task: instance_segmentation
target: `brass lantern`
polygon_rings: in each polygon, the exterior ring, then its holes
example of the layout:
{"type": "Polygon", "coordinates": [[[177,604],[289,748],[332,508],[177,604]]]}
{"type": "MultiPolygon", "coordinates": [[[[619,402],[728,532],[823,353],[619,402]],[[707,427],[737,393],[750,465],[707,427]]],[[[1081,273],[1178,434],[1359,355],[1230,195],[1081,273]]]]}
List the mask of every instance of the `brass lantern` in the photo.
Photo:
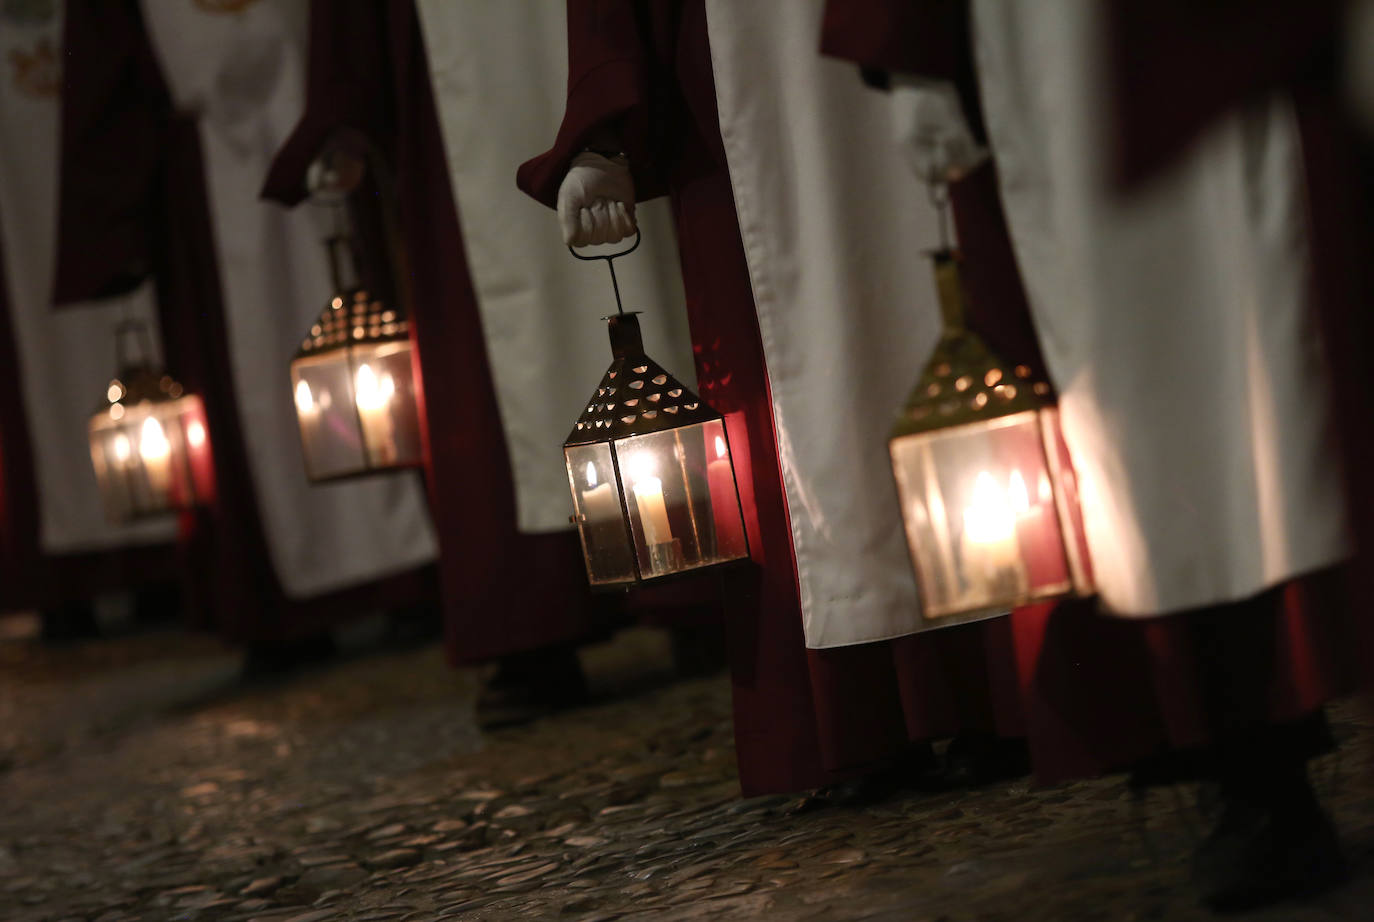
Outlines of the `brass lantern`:
{"type": "Polygon", "coordinates": [[[1059,429],[1057,409],[1049,382],[1028,365],[1002,362],[976,334],[964,327],[964,298],[957,252],[946,249],[934,253],[935,275],[944,324],[943,335],[893,429],[889,446],[907,539],[928,627],[938,627],[992,616],[1029,602],[1092,592],[1092,580],[1072,466],[1059,429]]]}
{"type": "Polygon", "coordinates": [[[622,588],[747,558],[749,552],[724,418],[645,354],[637,315],[623,311],[607,318],[613,361],[585,406],[563,447],[575,512],[572,518],[578,529],[592,588],[622,588]]]}
{"type": "MultiPolygon", "coordinates": [[[[291,364],[291,384],[308,478],[317,482],[388,470],[409,468],[422,464],[422,440],[408,316],[400,303],[385,303],[360,282],[352,235],[340,220],[340,227],[326,240],[335,292],[299,346],[291,364]]],[[[362,162],[336,151],[325,157],[321,170],[311,170],[316,197],[332,204],[342,217],[345,198],[361,178],[362,162]]]]}
{"type": "Polygon", "coordinates": [[[182,385],[154,364],[146,326],[139,321],[126,321],[116,329],[118,376],[108,384],[106,398],[88,422],[92,461],[108,519],[120,523],[188,508],[209,500],[213,493],[213,466],[203,405],[198,395],[184,393],[182,385]],[[138,360],[127,359],[123,346],[127,336],[138,335],[143,351],[138,360]]]}

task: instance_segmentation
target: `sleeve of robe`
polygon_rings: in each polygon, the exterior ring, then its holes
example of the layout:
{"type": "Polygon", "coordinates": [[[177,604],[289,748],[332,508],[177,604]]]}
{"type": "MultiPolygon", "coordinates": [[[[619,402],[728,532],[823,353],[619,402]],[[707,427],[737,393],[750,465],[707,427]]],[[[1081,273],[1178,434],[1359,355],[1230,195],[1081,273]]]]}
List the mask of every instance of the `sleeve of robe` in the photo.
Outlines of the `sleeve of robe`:
{"type": "Polygon", "coordinates": [[[969,0],[827,0],[822,23],[821,54],[857,62],[869,83],[885,88],[890,72],[952,82],[956,86],[975,137],[986,141],[975,77],[970,28],[969,0]]]}
{"type": "MultiPolygon", "coordinates": [[[[349,5],[346,14],[338,10],[341,0],[311,0],[306,113],[274,159],[264,185],[263,197],[293,207],[306,197],[305,179],[308,168],[330,137],[352,135],[375,143],[398,136],[392,115],[398,110],[386,96],[393,84],[387,43],[375,40],[377,36],[409,36],[413,12],[408,3],[343,1],[349,5]]],[[[395,151],[383,151],[388,161],[395,163],[395,151]]]]}
{"type": "Polygon", "coordinates": [[[55,257],[54,303],[61,304],[124,294],[138,287],[153,271],[153,237],[159,218],[157,189],[166,139],[170,98],[146,38],[138,0],[67,0],[63,39],[66,59],[83,65],[63,67],[58,229],[55,257]]]}
{"type": "MultiPolygon", "coordinates": [[[[886,73],[902,73],[955,84],[974,135],[986,144],[972,51],[969,0],[827,0],[822,26],[821,53],[858,63],[869,82],[884,85],[886,73]]],[[[963,274],[969,297],[969,323],[1007,360],[1045,368],[1003,213],[994,166],[990,162],[948,188],[960,246],[968,271],[963,274]]]]}
{"type": "Polygon", "coordinates": [[[1203,3],[1192,0],[1112,0],[1106,5],[1105,40],[1113,103],[1117,177],[1125,183],[1138,182],[1177,155],[1217,117],[1234,106],[1290,84],[1332,57],[1334,40],[1340,35],[1345,5],[1337,0],[1213,0],[1203,3]]]}
{"type": "Polygon", "coordinates": [[[669,17],[652,15],[666,4],[641,5],[621,0],[568,0],[569,72],[566,113],[552,148],[521,165],[516,176],[519,188],[549,207],[555,207],[558,189],[572,159],[601,131],[613,128],[629,161],[639,201],[667,194],[669,167],[654,126],[666,124],[667,82],[654,77],[665,64],[656,56],[652,21],[668,21],[669,17]]]}

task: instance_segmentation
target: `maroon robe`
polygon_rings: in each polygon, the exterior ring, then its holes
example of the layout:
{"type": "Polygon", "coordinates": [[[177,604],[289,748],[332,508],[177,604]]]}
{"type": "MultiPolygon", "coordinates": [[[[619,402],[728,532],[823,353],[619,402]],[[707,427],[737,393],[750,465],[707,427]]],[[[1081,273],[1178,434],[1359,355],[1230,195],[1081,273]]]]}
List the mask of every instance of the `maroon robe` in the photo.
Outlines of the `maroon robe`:
{"type": "Polygon", "coordinates": [[[868,769],[897,754],[910,742],[976,731],[1018,735],[1023,732],[1006,619],[881,642],[818,650],[805,648],[801,605],[775,436],[766,367],[718,120],[702,0],[658,0],[645,4],[572,0],[568,4],[570,74],[567,110],[553,148],[521,166],[517,182],[530,195],[552,207],[572,157],[605,129],[615,130],[628,156],[639,200],[670,194],[677,223],[689,322],[696,354],[700,393],[725,416],[732,446],[741,446],[736,468],[755,568],[728,575],[724,600],[732,670],[737,749],[745,794],[804,788],[868,769]]]}
{"type": "Polygon", "coordinates": [[[301,600],[287,598],[269,560],[239,424],[226,345],[225,319],[196,116],[175,112],[148,37],[137,0],[71,0],[66,5],[60,188],[55,297],[59,304],[128,292],[151,276],[155,282],[169,372],[204,400],[216,475],[216,496],[198,515],[201,527],[189,550],[188,568],[196,578],[192,601],[202,618],[231,641],[253,644],[285,642],[321,632],[341,620],[378,609],[422,604],[433,595],[434,569],[427,567],[301,600]]]}
{"type": "MultiPolygon", "coordinates": [[[[1040,778],[1064,778],[1118,767],[1164,751],[1204,746],[1258,726],[1299,722],[1352,685],[1357,671],[1348,652],[1346,572],[1331,569],[1243,601],[1142,621],[1102,617],[1084,602],[1036,606],[1013,612],[1010,625],[1035,769],[1040,778]]],[[[983,141],[966,0],[847,0],[828,3],[823,28],[823,52],[858,62],[865,69],[907,73],[955,83],[975,132],[983,141]]],[[[1003,215],[992,163],[952,186],[951,196],[971,289],[970,324],[1010,358],[1038,360],[1039,353],[1003,215]]],[[[1154,58],[1159,73],[1172,72],[1175,58],[1167,53],[1154,58]]],[[[1163,109],[1174,110],[1169,96],[1154,101],[1163,109]]],[[[1321,746],[1320,739],[1308,738],[1302,745],[1321,746]]]]}
{"type": "Polygon", "coordinates": [[[399,224],[408,263],[413,338],[418,353],[427,424],[427,475],[439,546],[448,657],[453,664],[472,663],[543,647],[593,639],[619,620],[621,598],[590,593],[574,531],[524,535],[517,530],[515,490],[441,136],[418,18],[412,0],[365,0],[348,4],[316,0],[311,7],[306,114],[274,161],[263,195],[292,206],[304,199],[306,169],[333,133],[362,139],[394,174],[399,224]]]}

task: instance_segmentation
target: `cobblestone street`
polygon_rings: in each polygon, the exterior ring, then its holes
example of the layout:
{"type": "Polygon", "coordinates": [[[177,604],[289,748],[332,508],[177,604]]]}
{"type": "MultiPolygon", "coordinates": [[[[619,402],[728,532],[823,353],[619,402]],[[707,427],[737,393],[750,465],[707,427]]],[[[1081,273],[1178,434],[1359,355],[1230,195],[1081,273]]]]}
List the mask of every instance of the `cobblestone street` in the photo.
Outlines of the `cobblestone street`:
{"type": "MultiPolygon", "coordinates": [[[[905,793],[864,809],[826,808],[789,816],[790,798],[738,799],[731,737],[728,681],[722,676],[665,685],[670,653],[664,637],[635,630],[584,655],[601,704],[484,736],[472,722],[477,675],[446,668],[437,645],[355,655],[272,684],[242,684],[238,656],[209,640],[168,631],[51,650],[24,638],[0,643],[0,920],[248,920],[609,919],[1204,920],[1187,884],[1188,856],[1203,831],[1192,788],[1158,790],[1137,802],[1119,777],[1038,790],[1024,781],[953,794],[905,793]]],[[[1314,767],[1319,792],[1333,810],[1355,870],[1356,881],[1312,904],[1276,907],[1252,919],[1368,920],[1374,901],[1374,732],[1361,709],[1348,703],[1332,714],[1343,747],[1314,767]]]]}

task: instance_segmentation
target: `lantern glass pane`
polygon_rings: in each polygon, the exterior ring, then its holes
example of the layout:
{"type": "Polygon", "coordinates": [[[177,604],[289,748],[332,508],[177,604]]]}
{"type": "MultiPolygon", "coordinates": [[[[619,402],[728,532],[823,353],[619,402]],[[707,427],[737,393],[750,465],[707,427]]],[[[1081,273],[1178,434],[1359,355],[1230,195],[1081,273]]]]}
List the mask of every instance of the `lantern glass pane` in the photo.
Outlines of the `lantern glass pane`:
{"type": "Polygon", "coordinates": [[[214,465],[203,402],[197,395],[188,395],[177,400],[177,419],[186,446],[187,464],[189,468],[192,491],[197,502],[206,502],[212,499],[215,493],[214,465]]]}
{"type": "Polygon", "coordinates": [[[422,460],[419,415],[414,391],[410,341],[402,341],[354,346],[352,358],[355,400],[371,467],[405,466],[417,464],[422,460]]]}
{"type": "Polygon", "coordinates": [[[1037,599],[1064,594],[1074,588],[1038,411],[1029,412],[896,438],[890,446],[907,538],[918,580],[926,619],[1004,610],[1037,599]]]}
{"type": "Polygon", "coordinates": [[[631,582],[636,579],[634,559],[617,487],[617,480],[610,447],[606,442],[565,447],[565,455],[577,522],[589,579],[593,585],[631,582]]]}
{"type": "Polygon", "coordinates": [[[295,360],[292,364],[292,385],[306,466],[311,479],[322,479],[356,472],[366,467],[360,419],[354,405],[353,380],[346,349],[339,349],[295,360]]]}
{"type": "Polygon", "coordinates": [[[621,439],[614,443],[642,577],[651,578],[746,557],[747,547],[729,451],[722,422],[714,420],[684,427],[621,439]]]}
{"type": "Polygon", "coordinates": [[[108,518],[118,522],[193,505],[196,495],[187,457],[186,440],[180,415],[185,406],[183,400],[163,402],[142,402],[131,406],[115,405],[93,417],[90,426],[92,457],[108,518]]]}

